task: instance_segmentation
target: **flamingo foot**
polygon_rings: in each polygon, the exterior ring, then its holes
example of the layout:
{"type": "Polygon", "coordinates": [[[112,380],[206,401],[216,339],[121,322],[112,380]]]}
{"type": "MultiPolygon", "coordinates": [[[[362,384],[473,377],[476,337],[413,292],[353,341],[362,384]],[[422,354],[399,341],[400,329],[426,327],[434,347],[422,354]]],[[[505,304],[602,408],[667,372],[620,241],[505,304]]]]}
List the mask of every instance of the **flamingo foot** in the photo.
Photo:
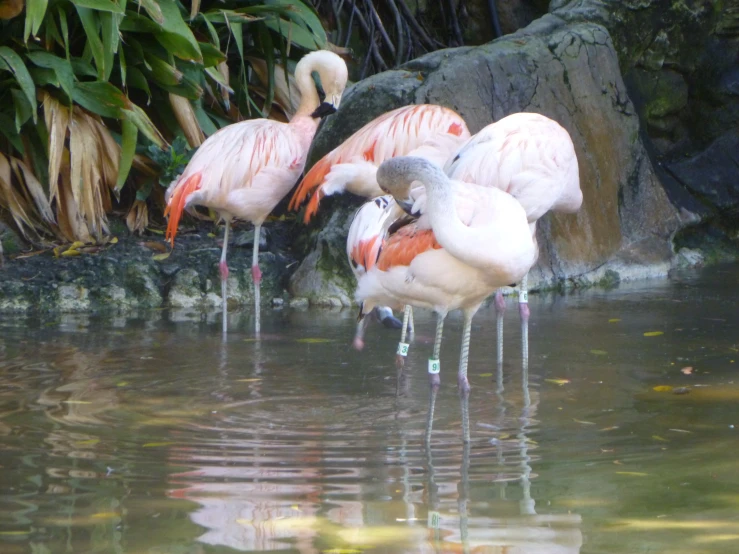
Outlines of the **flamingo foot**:
{"type": "Polygon", "coordinates": [[[221,278],[222,281],[226,281],[228,278],[229,274],[229,270],[227,265],[225,261],[221,261],[219,265],[219,269],[221,278]]]}
{"type": "Polygon", "coordinates": [[[355,337],[353,341],[353,347],[358,351],[359,351],[363,350],[364,346],[364,340],[360,337],[355,337]]]}
{"type": "Polygon", "coordinates": [[[519,306],[519,311],[521,319],[521,320],[526,322],[529,320],[530,312],[529,308],[528,303],[520,303],[519,306]]]}
{"type": "Polygon", "coordinates": [[[260,284],[262,277],[262,273],[258,265],[253,265],[251,269],[252,271],[253,282],[257,285],[260,284]]]}

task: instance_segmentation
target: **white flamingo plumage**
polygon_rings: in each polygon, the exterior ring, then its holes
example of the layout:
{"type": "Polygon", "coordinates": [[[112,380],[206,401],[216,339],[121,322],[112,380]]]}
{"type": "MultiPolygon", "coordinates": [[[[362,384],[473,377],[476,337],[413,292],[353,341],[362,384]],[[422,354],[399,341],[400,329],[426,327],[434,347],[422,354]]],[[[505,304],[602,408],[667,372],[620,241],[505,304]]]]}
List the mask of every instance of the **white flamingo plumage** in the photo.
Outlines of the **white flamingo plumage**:
{"type": "Polygon", "coordinates": [[[301,94],[300,106],[288,124],[266,119],[249,120],[227,126],[208,138],[197,151],[181,176],[167,191],[167,206],[165,215],[169,215],[167,238],[173,245],[182,211],[197,205],[206,206],[216,211],[226,224],[220,267],[222,286],[224,329],[226,325],[226,287],[228,272],[226,257],[230,224],[233,219],[247,220],[255,225],[252,270],[255,287],[255,329],[259,334],[259,296],[261,273],[258,264],[259,240],[261,225],[273,209],[290,190],[303,171],[309,147],[318,126],[318,118],[337,109],[347,81],[346,63],[337,55],[327,51],[318,51],[305,55],[296,66],[295,79],[301,94]],[[318,73],[326,96],[322,105],[312,77],[314,71],[318,73]]]}
{"type": "MultiPolygon", "coordinates": [[[[537,220],[549,211],[575,214],[582,205],[583,195],[580,186],[578,162],[573,143],[569,133],[555,121],[543,115],[534,113],[515,113],[487,126],[469,139],[445,164],[444,169],[450,178],[489,187],[495,187],[512,195],[524,208],[533,235],[535,231],[537,220]]],[[[519,308],[522,324],[523,365],[528,365],[528,322],[529,316],[527,282],[527,275],[520,281],[519,308]]],[[[502,344],[504,301],[499,290],[495,298],[498,328],[498,362],[502,363],[502,344]]]]}
{"type": "MultiPolygon", "coordinates": [[[[519,281],[536,261],[537,251],[523,208],[512,196],[498,189],[452,181],[433,163],[417,157],[399,157],[385,162],[377,171],[377,180],[381,187],[407,206],[413,203],[409,196],[412,184],[419,182],[425,187],[425,203],[419,219],[390,233],[383,245],[376,262],[359,280],[356,297],[362,305],[362,314],[366,314],[376,305],[396,306],[406,304],[433,309],[438,315],[437,335],[430,367],[437,367],[443,319],[450,310],[463,309],[465,321],[458,380],[463,397],[470,390],[466,372],[472,318],[485,298],[498,288],[519,281]]],[[[439,386],[438,374],[431,373],[432,391],[439,386]]]]}

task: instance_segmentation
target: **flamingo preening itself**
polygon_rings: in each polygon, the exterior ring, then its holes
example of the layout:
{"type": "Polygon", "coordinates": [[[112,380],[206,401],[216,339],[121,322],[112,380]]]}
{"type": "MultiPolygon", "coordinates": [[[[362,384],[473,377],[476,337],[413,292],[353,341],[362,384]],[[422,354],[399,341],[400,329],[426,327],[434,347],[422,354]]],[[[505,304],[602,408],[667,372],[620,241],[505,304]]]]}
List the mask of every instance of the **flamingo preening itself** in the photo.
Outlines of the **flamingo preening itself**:
{"type": "Polygon", "coordinates": [[[227,307],[226,288],[229,273],[226,258],[230,224],[233,219],[249,220],[255,227],[252,266],[252,272],[255,288],[255,329],[258,335],[260,328],[259,310],[261,273],[258,263],[259,242],[261,225],[274,208],[293,186],[303,171],[309,147],[317,128],[319,118],[335,112],[339,105],[347,80],[347,68],[345,62],[337,55],[327,51],[315,51],[301,58],[295,69],[295,79],[301,95],[300,105],[288,124],[266,119],[252,119],[227,126],[208,138],[197,151],[179,179],[170,186],[166,193],[167,203],[165,214],[169,216],[166,238],[173,245],[182,212],[196,205],[212,208],[226,223],[220,267],[225,332],[227,307]],[[314,70],[318,75],[326,96],[322,104],[312,76],[314,70]]]}
{"type": "Polygon", "coordinates": [[[376,305],[396,306],[406,304],[433,309],[438,315],[434,354],[429,361],[429,369],[433,404],[439,385],[439,355],[444,317],[450,310],[463,309],[464,327],[458,375],[459,390],[464,399],[468,393],[467,367],[472,318],[486,297],[500,287],[519,281],[536,261],[537,248],[523,208],[511,195],[498,189],[450,180],[439,167],[425,159],[414,157],[397,157],[383,163],[377,171],[377,182],[384,191],[392,194],[401,206],[410,211],[415,203],[410,196],[411,187],[420,182],[425,189],[425,201],[418,220],[390,230],[374,266],[359,279],[356,298],[362,305],[359,320],[376,305]]]}
{"type": "MultiPolygon", "coordinates": [[[[533,236],[537,220],[549,211],[568,213],[576,213],[582,204],[583,196],[580,186],[578,163],[573,143],[569,133],[555,121],[542,115],[534,113],[515,113],[487,126],[469,139],[447,162],[444,167],[445,172],[450,178],[488,187],[494,187],[509,193],[519,202],[525,211],[533,236]]],[[[523,365],[528,366],[528,322],[529,316],[527,282],[527,274],[519,284],[519,310],[522,326],[523,365]]],[[[497,291],[495,299],[498,330],[498,364],[502,363],[503,347],[503,315],[505,307],[501,291],[497,291]]]]}
{"type": "Polygon", "coordinates": [[[471,136],[465,122],[454,110],[437,105],[422,104],[402,107],[386,113],[371,121],[318,161],[307,173],[298,186],[288,208],[294,211],[307,202],[304,219],[307,224],[315,214],[323,197],[346,192],[369,198],[375,198],[383,194],[377,183],[375,175],[380,164],[395,156],[418,155],[432,160],[441,165],[471,136]]]}

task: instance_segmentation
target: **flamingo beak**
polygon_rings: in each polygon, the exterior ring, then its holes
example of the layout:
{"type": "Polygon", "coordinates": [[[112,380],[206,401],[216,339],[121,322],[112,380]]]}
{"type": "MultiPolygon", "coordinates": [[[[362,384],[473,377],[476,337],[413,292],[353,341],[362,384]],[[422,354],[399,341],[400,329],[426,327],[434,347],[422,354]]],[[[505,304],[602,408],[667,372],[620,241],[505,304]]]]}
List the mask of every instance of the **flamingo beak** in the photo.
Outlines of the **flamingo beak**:
{"type": "Polygon", "coordinates": [[[330,103],[326,102],[322,102],[311,115],[312,118],[322,118],[337,112],[335,107],[330,103]]]}
{"type": "Polygon", "coordinates": [[[316,118],[322,118],[335,113],[338,109],[340,104],[341,98],[340,94],[335,94],[329,95],[327,94],[325,99],[311,115],[311,117],[316,118]]]}
{"type": "Polygon", "coordinates": [[[414,202],[411,198],[399,199],[395,198],[397,203],[405,213],[412,217],[417,218],[420,214],[413,211],[414,202]]]}

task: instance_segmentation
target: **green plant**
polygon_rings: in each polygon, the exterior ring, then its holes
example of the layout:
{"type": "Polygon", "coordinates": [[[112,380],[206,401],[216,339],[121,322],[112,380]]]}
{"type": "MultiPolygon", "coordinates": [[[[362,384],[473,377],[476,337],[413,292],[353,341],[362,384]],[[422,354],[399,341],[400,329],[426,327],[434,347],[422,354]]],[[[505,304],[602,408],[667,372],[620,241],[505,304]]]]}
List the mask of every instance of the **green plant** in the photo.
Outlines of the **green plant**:
{"type": "Polygon", "coordinates": [[[148,221],[147,189],[155,179],[167,184],[185,160],[184,138],[192,149],[223,125],[249,117],[270,114],[276,100],[288,114],[283,92],[291,50],[298,55],[307,50],[327,47],[326,35],[314,10],[302,0],[193,0],[187,8],[177,0],[26,0],[24,13],[22,0],[0,0],[0,40],[0,216],[30,242],[99,240],[108,233],[107,214],[123,198],[129,199],[129,228],[141,230],[148,221]],[[132,187],[138,194],[122,194],[132,187]]]}

